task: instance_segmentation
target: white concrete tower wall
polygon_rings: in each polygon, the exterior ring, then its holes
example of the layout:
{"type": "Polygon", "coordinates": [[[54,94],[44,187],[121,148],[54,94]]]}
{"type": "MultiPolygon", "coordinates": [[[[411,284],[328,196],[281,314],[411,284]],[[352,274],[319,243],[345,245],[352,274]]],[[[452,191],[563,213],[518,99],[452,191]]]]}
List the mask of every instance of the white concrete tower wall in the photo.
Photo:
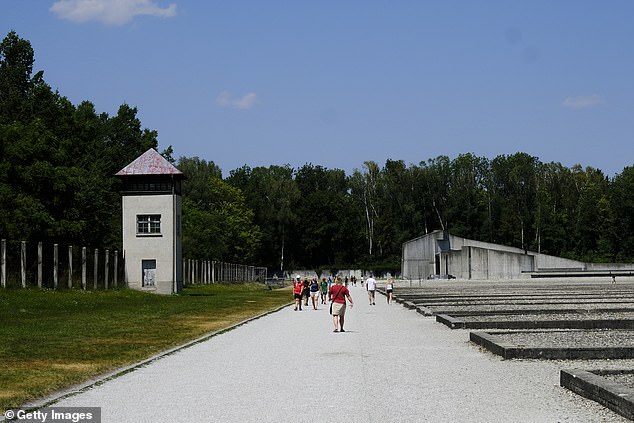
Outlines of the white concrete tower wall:
{"type": "Polygon", "coordinates": [[[176,272],[175,254],[176,242],[175,226],[173,223],[178,215],[176,207],[180,207],[180,198],[173,195],[124,195],[123,200],[123,243],[125,247],[125,268],[127,284],[130,288],[151,291],[163,294],[171,294],[174,290],[173,283],[176,272]],[[137,234],[137,218],[141,215],[160,215],[160,234],[137,234]],[[156,277],[154,286],[143,286],[143,271],[142,266],[143,260],[156,260],[156,277]]]}

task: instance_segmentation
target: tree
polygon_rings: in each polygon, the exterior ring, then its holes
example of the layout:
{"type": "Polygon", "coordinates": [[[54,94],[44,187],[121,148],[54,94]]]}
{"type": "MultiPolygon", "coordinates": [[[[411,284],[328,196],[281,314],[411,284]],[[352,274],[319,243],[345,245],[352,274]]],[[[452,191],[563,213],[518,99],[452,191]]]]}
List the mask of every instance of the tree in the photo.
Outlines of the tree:
{"type": "Polygon", "coordinates": [[[447,203],[448,226],[452,233],[467,238],[479,238],[487,215],[486,210],[486,197],[484,186],[485,175],[488,170],[488,160],[469,154],[462,154],[450,162],[450,179],[449,184],[450,188],[447,203]]]}
{"type": "Polygon", "coordinates": [[[254,221],[262,230],[262,240],[258,255],[260,262],[272,268],[283,270],[288,268],[287,264],[293,260],[293,251],[289,254],[287,247],[287,240],[292,226],[296,221],[296,211],[297,205],[300,200],[300,194],[293,178],[293,170],[288,166],[257,167],[253,169],[246,166],[230,173],[226,183],[240,188],[245,194],[247,204],[255,213],[254,221]]]}
{"type": "Polygon", "coordinates": [[[369,256],[373,256],[375,243],[375,224],[380,215],[378,202],[379,180],[380,173],[378,165],[372,161],[366,161],[364,164],[365,172],[355,170],[349,180],[350,187],[352,196],[360,207],[365,218],[367,250],[369,256]]]}
{"type": "Polygon", "coordinates": [[[610,196],[610,201],[614,216],[615,244],[617,247],[615,257],[617,261],[630,262],[634,259],[634,165],[625,168],[620,174],[616,175],[611,185],[610,196]]]}
{"type": "MultiPolygon", "coordinates": [[[[32,85],[32,81],[31,77],[34,61],[34,51],[29,41],[19,38],[15,31],[10,31],[0,44],[0,124],[10,123],[23,117],[22,113],[32,85]]],[[[41,78],[41,74],[37,74],[38,80],[41,78]]]]}
{"type": "MultiPolygon", "coordinates": [[[[253,222],[254,213],[247,206],[240,190],[225,183],[218,175],[210,174],[204,186],[201,185],[200,174],[196,174],[203,166],[186,166],[181,169],[188,177],[188,172],[194,169],[193,182],[198,184],[201,190],[192,190],[187,187],[188,179],[183,182],[183,251],[190,257],[201,259],[212,258],[218,260],[238,262],[250,262],[255,258],[255,254],[258,249],[261,235],[259,228],[253,222]]],[[[181,162],[194,163],[201,163],[198,159],[190,160],[181,158],[181,162]]],[[[206,168],[214,168],[212,163],[206,168]]]]}

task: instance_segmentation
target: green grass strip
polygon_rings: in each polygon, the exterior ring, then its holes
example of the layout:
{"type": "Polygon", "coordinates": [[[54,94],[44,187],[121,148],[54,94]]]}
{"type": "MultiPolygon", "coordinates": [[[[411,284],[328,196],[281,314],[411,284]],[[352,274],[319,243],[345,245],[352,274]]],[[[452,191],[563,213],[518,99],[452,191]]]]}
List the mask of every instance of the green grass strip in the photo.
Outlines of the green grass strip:
{"type": "Polygon", "coordinates": [[[133,364],[171,348],[261,314],[290,302],[291,293],[288,288],[273,290],[259,284],[214,284],[186,288],[180,296],[164,296],[129,290],[96,291],[13,289],[0,290],[0,413],[57,390],[77,384],[120,367],[133,364]]]}

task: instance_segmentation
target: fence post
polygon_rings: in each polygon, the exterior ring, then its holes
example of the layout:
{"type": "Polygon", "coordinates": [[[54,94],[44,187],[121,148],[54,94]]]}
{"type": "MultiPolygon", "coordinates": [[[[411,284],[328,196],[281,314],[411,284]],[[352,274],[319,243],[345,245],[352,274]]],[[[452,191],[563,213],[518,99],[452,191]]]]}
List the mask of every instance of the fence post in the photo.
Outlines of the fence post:
{"type": "Polygon", "coordinates": [[[43,261],[43,244],[42,242],[38,242],[38,259],[37,257],[38,273],[37,280],[38,288],[42,288],[43,270],[42,271],[43,261]]]}
{"type": "Polygon", "coordinates": [[[6,288],[7,281],[6,280],[6,239],[2,239],[1,241],[0,248],[0,258],[1,262],[0,277],[0,281],[2,288],[6,288]]]}
{"type": "Polygon", "coordinates": [[[73,246],[69,246],[68,249],[68,288],[72,290],[72,285],[73,265],[73,246]]]}
{"type": "Polygon", "coordinates": [[[116,287],[118,286],[118,250],[115,250],[114,253],[114,272],[113,270],[114,275],[113,286],[116,287]]]}
{"type": "Polygon", "coordinates": [[[93,277],[93,286],[96,291],[98,287],[98,249],[94,249],[94,256],[93,277]]]}
{"type": "Polygon", "coordinates": [[[109,271],[108,266],[109,268],[109,249],[106,249],[105,252],[105,270],[104,274],[105,278],[105,288],[107,291],[109,280],[108,282],[109,271]]]}
{"type": "Polygon", "coordinates": [[[54,289],[58,289],[58,244],[54,244],[53,247],[53,277],[54,289]]]}
{"type": "Polygon", "coordinates": [[[82,247],[81,268],[82,266],[82,289],[86,291],[87,283],[87,279],[86,275],[87,271],[86,272],[87,258],[87,249],[86,247],[82,247]]]}
{"type": "Polygon", "coordinates": [[[26,241],[21,241],[21,282],[22,288],[26,288],[26,241]]]}

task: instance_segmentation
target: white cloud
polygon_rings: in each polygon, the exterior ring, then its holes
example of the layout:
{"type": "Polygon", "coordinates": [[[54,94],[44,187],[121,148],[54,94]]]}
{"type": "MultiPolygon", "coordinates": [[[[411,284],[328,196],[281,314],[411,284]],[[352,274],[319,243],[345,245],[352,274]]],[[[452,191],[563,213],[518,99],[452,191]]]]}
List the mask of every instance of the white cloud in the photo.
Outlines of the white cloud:
{"type": "Polygon", "coordinates": [[[601,96],[597,95],[591,95],[589,96],[584,96],[568,97],[563,101],[562,106],[569,108],[580,109],[585,108],[589,108],[604,104],[605,100],[601,96]]]}
{"type": "Polygon", "coordinates": [[[99,21],[108,25],[122,25],[128,23],[136,16],[142,15],[168,18],[176,15],[176,3],[163,8],[159,6],[152,0],[58,0],[51,6],[50,11],[57,15],[59,18],[81,23],[91,21],[99,21]]]}
{"type": "Polygon", "coordinates": [[[257,97],[255,93],[248,93],[241,97],[235,97],[227,91],[223,91],[216,99],[216,104],[220,107],[226,108],[249,109],[255,105],[257,101],[257,97]]]}

